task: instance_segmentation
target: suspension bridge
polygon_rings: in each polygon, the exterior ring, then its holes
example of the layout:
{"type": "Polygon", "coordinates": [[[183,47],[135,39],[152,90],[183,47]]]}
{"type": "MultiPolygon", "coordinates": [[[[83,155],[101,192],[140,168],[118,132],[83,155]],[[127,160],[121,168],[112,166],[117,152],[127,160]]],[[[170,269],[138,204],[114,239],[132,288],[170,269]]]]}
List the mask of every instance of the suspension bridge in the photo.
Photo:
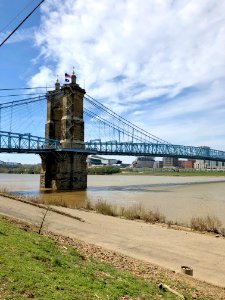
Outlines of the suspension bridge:
{"type": "Polygon", "coordinates": [[[204,146],[200,147],[177,145],[172,144],[148,132],[127,120],[87,94],[76,82],[76,77],[74,73],[71,77],[71,83],[61,86],[57,80],[54,88],[48,92],[42,87],[18,89],[1,89],[0,100],[0,152],[11,153],[26,153],[39,154],[42,159],[43,176],[41,182],[43,187],[52,187],[58,189],[67,189],[86,188],[86,156],[90,154],[109,155],[172,157],[220,161],[225,161],[225,152],[204,146]]]}
{"type": "Polygon", "coordinates": [[[85,142],[85,149],[72,148],[61,148],[58,140],[44,138],[25,133],[26,134],[8,132],[6,131],[0,131],[0,152],[4,153],[23,153],[38,154],[52,152],[68,152],[93,154],[106,155],[139,156],[176,157],[181,158],[196,159],[220,161],[225,161],[225,152],[217,150],[210,149],[206,147],[199,147],[175,145],[167,143],[163,144],[164,143],[130,142],[119,142],[115,140],[111,141],[101,141],[101,139],[97,139],[85,142]]]}

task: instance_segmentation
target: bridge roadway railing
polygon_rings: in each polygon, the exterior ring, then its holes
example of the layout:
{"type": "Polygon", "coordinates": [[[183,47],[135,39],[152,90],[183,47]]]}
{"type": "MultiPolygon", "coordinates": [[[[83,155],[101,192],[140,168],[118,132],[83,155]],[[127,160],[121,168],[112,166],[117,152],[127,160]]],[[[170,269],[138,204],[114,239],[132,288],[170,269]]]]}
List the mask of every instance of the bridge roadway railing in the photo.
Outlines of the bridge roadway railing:
{"type": "Polygon", "coordinates": [[[0,131],[0,152],[4,152],[11,153],[15,152],[18,153],[37,153],[41,152],[50,151],[59,147],[59,141],[51,139],[47,139],[40,137],[31,135],[30,133],[21,134],[19,133],[15,133],[4,131],[0,131]]]}
{"type": "Polygon", "coordinates": [[[171,144],[149,143],[142,143],[124,142],[120,143],[115,141],[103,142],[98,140],[96,141],[85,142],[86,150],[92,151],[96,151],[97,154],[104,155],[116,155],[139,156],[145,156],[168,157],[173,157],[195,159],[221,161],[225,162],[225,151],[214,150],[207,147],[199,147],[176,145],[171,144]]]}
{"type": "Polygon", "coordinates": [[[60,142],[56,140],[43,138],[42,137],[34,136],[29,133],[25,133],[23,134],[4,131],[0,131],[0,152],[15,153],[39,153],[55,151],[53,152],[68,152],[92,154],[107,155],[139,156],[173,157],[194,159],[211,160],[225,162],[225,152],[223,151],[211,149],[208,147],[199,147],[154,143],[144,143],[122,142],[113,141],[103,142],[100,140],[93,140],[85,143],[85,149],[77,149],[73,148],[67,149],[60,147],[60,142]]]}

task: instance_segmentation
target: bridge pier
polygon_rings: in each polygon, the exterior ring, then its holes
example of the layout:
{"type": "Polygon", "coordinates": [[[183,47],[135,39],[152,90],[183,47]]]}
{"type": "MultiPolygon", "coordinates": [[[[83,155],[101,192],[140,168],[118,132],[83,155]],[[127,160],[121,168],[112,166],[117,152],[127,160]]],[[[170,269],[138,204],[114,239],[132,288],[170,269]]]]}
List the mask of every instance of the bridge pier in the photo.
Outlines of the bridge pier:
{"type": "Polygon", "coordinates": [[[58,155],[59,154],[41,155],[42,161],[42,170],[40,180],[40,186],[43,188],[50,188],[56,190],[69,190],[86,189],[87,185],[86,159],[86,155],[69,153],[65,153],[58,155]]]}
{"type": "Polygon", "coordinates": [[[46,138],[56,139],[60,141],[60,146],[66,150],[65,152],[55,151],[57,152],[43,153],[41,154],[42,164],[40,183],[41,188],[51,188],[57,190],[67,190],[86,189],[87,185],[87,177],[86,154],[81,151],[85,149],[84,142],[84,132],[83,109],[83,99],[85,92],[76,82],[76,77],[73,71],[71,78],[71,83],[61,87],[57,79],[54,91],[47,92],[47,120],[45,130],[45,134],[46,138]],[[78,153],[71,152],[69,151],[73,148],[79,149],[78,153]]]}

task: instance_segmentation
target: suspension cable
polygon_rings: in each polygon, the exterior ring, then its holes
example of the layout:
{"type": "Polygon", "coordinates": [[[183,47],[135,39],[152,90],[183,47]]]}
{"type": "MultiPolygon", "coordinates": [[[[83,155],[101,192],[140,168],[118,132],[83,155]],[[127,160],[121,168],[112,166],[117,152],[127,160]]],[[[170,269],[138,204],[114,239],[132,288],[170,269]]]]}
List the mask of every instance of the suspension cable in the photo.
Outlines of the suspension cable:
{"type": "Polygon", "coordinates": [[[43,95],[47,93],[42,93],[44,92],[40,93],[36,93],[22,94],[16,94],[4,95],[0,95],[0,98],[12,97],[23,96],[40,95],[43,95]]]}
{"type": "Polygon", "coordinates": [[[22,99],[17,100],[8,102],[1,103],[1,109],[7,108],[11,106],[12,105],[16,106],[18,105],[22,105],[35,102],[40,101],[42,101],[46,99],[46,97],[50,97],[61,93],[62,92],[57,92],[47,95],[45,93],[45,95],[33,97],[22,99]]]}
{"type": "MultiPolygon", "coordinates": [[[[124,129],[117,125],[116,125],[105,119],[104,119],[93,112],[87,109],[84,109],[84,113],[98,121],[104,124],[105,124],[110,127],[114,130],[116,129],[119,132],[125,133],[127,135],[136,139],[143,142],[143,138],[137,136],[124,129]]],[[[146,143],[147,141],[148,140],[144,140],[146,143]]]]}
{"type": "Polygon", "coordinates": [[[50,87],[46,86],[44,87],[29,87],[15,88],[3,88],[1,89],[0,87],[0,91],[4,91],[17,90],[23,90],[38,89],[42,89],[51,88],[51,89],[55,87],[50,87]]]}
{"type": "Polygon", "coordinates": [[[99,102],[95,99],[88,95],[86,95],[85,99],[88,101],[94,106],[99,109],[104,111],[111,116],[115,118],[119,121],[126,125],[136,129],[138,131],[142,134],[154,140],[159,141],[164,143],[169,144],[167,141],[163,140],[152,134],[149,134],[148,132],[134,124],[124,118],[111,110],[99,102]]]}

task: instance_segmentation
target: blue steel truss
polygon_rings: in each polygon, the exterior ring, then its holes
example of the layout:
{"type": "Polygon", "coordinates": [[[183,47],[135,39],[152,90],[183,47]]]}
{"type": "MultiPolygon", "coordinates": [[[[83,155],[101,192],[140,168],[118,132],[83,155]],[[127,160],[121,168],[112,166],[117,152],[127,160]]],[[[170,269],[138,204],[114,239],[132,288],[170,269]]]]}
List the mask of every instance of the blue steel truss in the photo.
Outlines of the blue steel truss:
{"type": "Polygon", "coordinates": [[[51,139],[47,139],[36,136],[34,136],[29,133],[22,134],[3,131],[0,131],[0,152],[15,153],[39,153],[48,151],[48,152],[59,147],[59,141],[51,139]]]}
{"type": "Polygon", "coordinates": [[[135,156],[144,156],[167,157],[172,157],[194,159],[208,160],[219,161],[225,161],[225,151],[214,150],[207,147],[199,147],[176,145],[169,144],[149,143],[135,143],[129,142],[123,143],[119,143],[116,141],[102,142],[99,140],[93,140],[95,141],[85,142],[86,149],[90,151],[96,151],[97,154],[102,155],[112,155],[135,156]]]}
{"type": "Polygon", "coordinates": [[[67,152],[91,154],[108,155],[137,156],[173,157],[195,159],[219,161],[225,162],[225,151],[214,150],[207,147],[199,147],[176,145],[169,144],[149,143],[120,142],[115,141],[101,142],[101,140],[93,140],[85,143],[85,149],[70,148],[70,149],[60,147],[60,142],[56,140],[41,138],[43,137],[34,136],[29,133],[22,134],[3,131],[0,131],[0,152],[15,153],[34,153],[39,154],[49,152],[67,152]]]}
{"type": "Polygon", "coordinates": [[[52,153],[50,152],[59,153],[67,152],[80,153],[84,153],[88,155],[96,153],[96,151],[91,151],[84,149],[74,149],[76,148],[70,149],[60,148],[60,141],[52,139],[47,139],[42,137],[34,136],[29,133],[24,133],[26,134],[8,132],[4,131],[0,131],[0,153],[31,153],[35,154],[52,153]]]}

